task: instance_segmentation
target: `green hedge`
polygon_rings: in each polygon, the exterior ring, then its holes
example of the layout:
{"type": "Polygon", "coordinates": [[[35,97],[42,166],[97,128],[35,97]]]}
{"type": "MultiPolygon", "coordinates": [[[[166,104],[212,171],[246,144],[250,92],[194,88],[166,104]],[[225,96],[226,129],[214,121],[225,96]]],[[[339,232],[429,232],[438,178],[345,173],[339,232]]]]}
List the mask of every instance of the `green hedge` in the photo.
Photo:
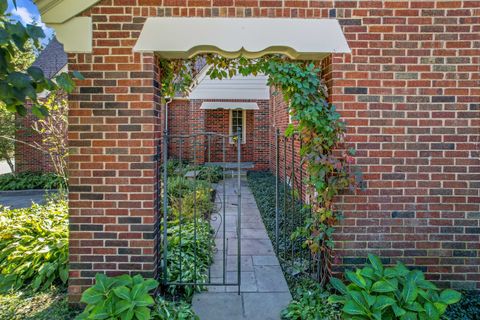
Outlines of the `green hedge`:
{"type": "Polygon", "coordinates": [[[0,191],[12,191],[16,190],[39,189],[66,189],[66,184],[63,178],[53,173],[46,173],[26,172],[24,173],[12,174],[8,174],[0,175],[0,191]]]}

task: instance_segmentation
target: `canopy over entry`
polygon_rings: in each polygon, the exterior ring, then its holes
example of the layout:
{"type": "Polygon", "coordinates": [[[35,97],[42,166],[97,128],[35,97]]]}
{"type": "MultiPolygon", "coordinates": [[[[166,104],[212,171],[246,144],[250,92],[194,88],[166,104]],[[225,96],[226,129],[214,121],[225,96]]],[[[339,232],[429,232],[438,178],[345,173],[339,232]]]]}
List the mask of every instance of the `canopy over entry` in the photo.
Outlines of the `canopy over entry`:
{"type": "Polygon", "coordinates": [[[247,102],[203,102],[201,108],[201,109],[206,110],[224,109],[233,110],[239,109],[242,110],[259,110],[258,104],[254,102],[249,103],[247,102]]]}
{"type": "Polygon", "coordinates": [[[134,49],[137,52],[154,52],[166,59],[186,59],[202,53],[216,53],[228,58],[235,58],[242,56],[249,58],[256,58],[269,54],[284,54],[293,59],[312,60],[319,60],[331,53],[351,53],[337,19],[301,19],[267,18],[175,18],[153,17],[148,18],[134,49]]]}

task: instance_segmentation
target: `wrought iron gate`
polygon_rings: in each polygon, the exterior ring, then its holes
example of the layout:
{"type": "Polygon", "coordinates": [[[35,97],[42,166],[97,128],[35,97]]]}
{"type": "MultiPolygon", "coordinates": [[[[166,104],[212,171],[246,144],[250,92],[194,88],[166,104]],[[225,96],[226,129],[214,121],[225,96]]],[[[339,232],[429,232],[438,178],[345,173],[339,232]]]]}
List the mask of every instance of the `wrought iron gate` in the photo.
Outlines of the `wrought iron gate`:
{"type": "Polygon", "coordinates": [[[312,215],[311,209],[309,205],[312,200],[312,194],[310,194],[305,182],[307,175],[305,163],[302,161],[300,151],[302,147],[302,140],[297,133],[289,136],[282,134],[277,130],[275,134],[275,226],[274,245],[277,256],[281,261],[284,268],[289,274],[294,275],[304,274],[316,279],[321,279],[324,272],[321,262],[322,257],[319,255],[313,255],[309,249],[305,247],[305,238],[299,235],[292,238],[298,227],[304,227],[312,215]]]}
{"type": "Polygon", "coordinates": [[[241,202],[241,149],[242,137],[241,132],[234,135],[224,135],[216,133],[201,133],[189,135],[170,135],[164,132],[163,138],[159,146],[159,161],[158,206],[160,213],[158,223],[158,273],[165,288],[181,286],[197,288],[208,286],[224,286],[237,287],[240,294],[241,276],[241,217],[242,213],[241,202]],[[209,165],[212,159],[221,161],[214,162],[221,167],[221,181],[214,185],[213,191],[214,203],[214,210],[207,216],[201,214],[197,197],[197,189],[202,183],[199,178],[200,166],[209,165]],[[199,265],[200,256],[206,252],[199,252],[200,241],[210,241],[200,237],[202,229],[207,221],[210,226],[210,231],[214,241],[214,253],[213,264],[207,266],[199,265]],[[178,180],[189,181],[193,186],[193,202],[184,210],[182,188],[176,190],[172,188],[172,161],[176,161],[179,167],[175,168],[178,180]],[[171,192],[179,192],[179,202],[174,216],[171,205],[171,192]],[[234,230],[229,229],[226,223],[230,218],[235,222],[236,226],[234,230]],[[232,154],[227,155],[227,150],[235,149],[234,163],[226,160],[232,160],[232,154]],[[193,244],[193,252],[184,250],[188,243],[193,244]],[[172,227],[174,219],[178,219],[176,225],[172,227]],[[192,212],[186,212],[190,206],[192,212]]]}

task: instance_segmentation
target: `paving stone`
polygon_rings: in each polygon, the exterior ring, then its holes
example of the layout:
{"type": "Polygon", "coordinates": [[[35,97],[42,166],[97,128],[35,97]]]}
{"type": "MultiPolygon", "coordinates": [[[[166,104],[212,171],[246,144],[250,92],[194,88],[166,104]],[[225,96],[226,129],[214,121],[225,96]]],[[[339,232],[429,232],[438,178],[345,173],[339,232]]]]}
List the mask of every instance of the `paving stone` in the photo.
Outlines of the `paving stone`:
{"type": "Polygon", "coordinates": [[[200,318],[202,320],[243,320],[243,305],[242,296],[235,293],[215,293],[206,292],[195,295],[192,302],[192,307],[195,312],[200,318]]]}
{"type": "Polygon", "coordinates": [[[291,296],[289,292],[283,293],[243,293],[244,313],[245,319],[252,320],[277,320],[281,319],[281,311],[288,305],[291,300],[291,296]]]}
{"type": "Polygon", "coordinates": [[[268,256],[252,256],[253,261],[253,265],[258,266],[279,266],[279,262],[276,256],[272,255],[268,256]]]}
{"type": "Polygon", "coordinates": [[[258,292],[289,292],[289,289],[280,266],[254,266],[254,270],[255,276],[257,280],[258,292]]]}

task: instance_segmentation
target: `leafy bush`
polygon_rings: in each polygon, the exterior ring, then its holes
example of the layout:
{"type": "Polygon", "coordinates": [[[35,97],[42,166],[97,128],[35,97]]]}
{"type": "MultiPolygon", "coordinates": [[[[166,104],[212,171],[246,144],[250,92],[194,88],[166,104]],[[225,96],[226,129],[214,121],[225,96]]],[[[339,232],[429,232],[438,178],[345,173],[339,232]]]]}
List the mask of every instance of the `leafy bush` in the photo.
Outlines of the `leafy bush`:
{"type": "Polygon", "coordinates": [[[184,177],[178,176],[174,176],[169,178],[168,179],[167,188],[167,192],[170,200],[175,199],[186,196],[187,194],[192,192],[195,190],[207,189],[211,190],[211,185],[209,182],[201,180],[194,180],[188,179],[184,177]]]}
{"type": "Polygon", "coordinates": [[[32,208],[10,210],[6,209],[0,210],[0,290],[17,289],[26,285],[31,286],[33,290],[44,289],[49,287],[56,282],[66,283],[68,278],[68,210],[67,201],[50,201],[45,205],[33,204],[32,208]]]}
{"type": "Polygon", "coordinates": [[[309,281],[303,281],[299,286],[294,293],[294,298],[287,307],[287,308],[282,311],[282,318],[288,320],[341,320],[340,312],[335,304],[328,303],[328,297],[330,294],[322,289],[319,284],[311,280],[309,281]]]}
{"type": "MultiPolygon", "coordinates": [[[[171,224],[168,229],[168,250],[167,254],[168,274],[168,278],[169,282],[190,283],[195,281],[200,282],[206,282],[208,269],[213,261],[213,249],[215,245],[212,233],[212,229],[208,221],[201,219],[197,219],[197,222],[191,221],[182,223],[182,225],[176,224],[171,224]],[[194,232],[196,224],[196,233],[194,232]]],[[[204,288],[200,285],[197,286],[187,285],[185,286],[171,286],[169,290],[171,294],[184,295],[188,298],[195,292],[199,292],[204,288]]]]}
{"type": "Polygon", "coordinates": [[[212,190],[204,188],[198,190],[195,192],[190,192],[186,194],[183,198],[179,199],[172,199],[172,211],[173,215],[177,220],[182,214],[182,220],[187,219],[192,220],[195,214],[197,218],[206,218],[207,220],[214,208],[214,205],[212,201],[212,190]]]}
{"type": "Polygon", "coordinates": [[[397,319],[408,320],[412,319],[438,320],[445,313],[447,306],[458,302],[462,296],[459,292],[449,289],[441,291],[432,283],[426,280],[423,273],[417,270],[410,271],[399,261],[395,267],[385,268],[378,257],[369,254],[370,264],[362,269],[358,269],[354,272],[346,272],[345,276],[351,283],[347,286],[337,278],[331,278],[331,285],[343,295],[341,296],[332,295],[329,299],[330,302],[343,304],[343,316],[348,319],[369,319],[382,320],[397,319]]]}
{"type": "Polygon", "coordinates": [[[195,315],[190,305],[183,301],[177,302],[171,302],[166,300],[161,297],[157,297],[156,304],[155,303],[153,314],[152,312],[153,319],[160,320],[199,320],[199,317],[195,315]]]}
{"type": "Polygon", "coordinates": [[[63,178],[53,173],[46,173],[24,172],[26,173],[12,174],[8,174],[0,175],[0,191],[24,190],[29,189],[66,189],[65,181],[63,178]]]}
{"type": "Polygon", "coordinates": [[[158,282],[152,279],[145,280],[142,276],[138,275],[133,277],[126,275],[110,278],[103,274],[96,274],[96,284],[84,292],[80,301],[88,304],[83,313],[78,316],[76,320],[104,319],[119,320],[129,319],[146,320],[151,319],[151,308],[154,304],[154,299],[150,296],[149,292],[158,287],[158,282]]]}
{"type": "Polygon", "coordinates": [[[480,292],[476,291],[467,291],[462,294],[462,298],[459,303],[452,305],[448,306],[445,317],[451,320],[475,320],[480,319],[480,292]]]}
{"type": "Polygon", "coordinates": [[[220,182],[223,178],[223,169],[219,166],[201,166],[199,169],[199,174],[198,172],[197,178],[201,180],[205,180],[211,183],[216,183],[220,182]]]}

